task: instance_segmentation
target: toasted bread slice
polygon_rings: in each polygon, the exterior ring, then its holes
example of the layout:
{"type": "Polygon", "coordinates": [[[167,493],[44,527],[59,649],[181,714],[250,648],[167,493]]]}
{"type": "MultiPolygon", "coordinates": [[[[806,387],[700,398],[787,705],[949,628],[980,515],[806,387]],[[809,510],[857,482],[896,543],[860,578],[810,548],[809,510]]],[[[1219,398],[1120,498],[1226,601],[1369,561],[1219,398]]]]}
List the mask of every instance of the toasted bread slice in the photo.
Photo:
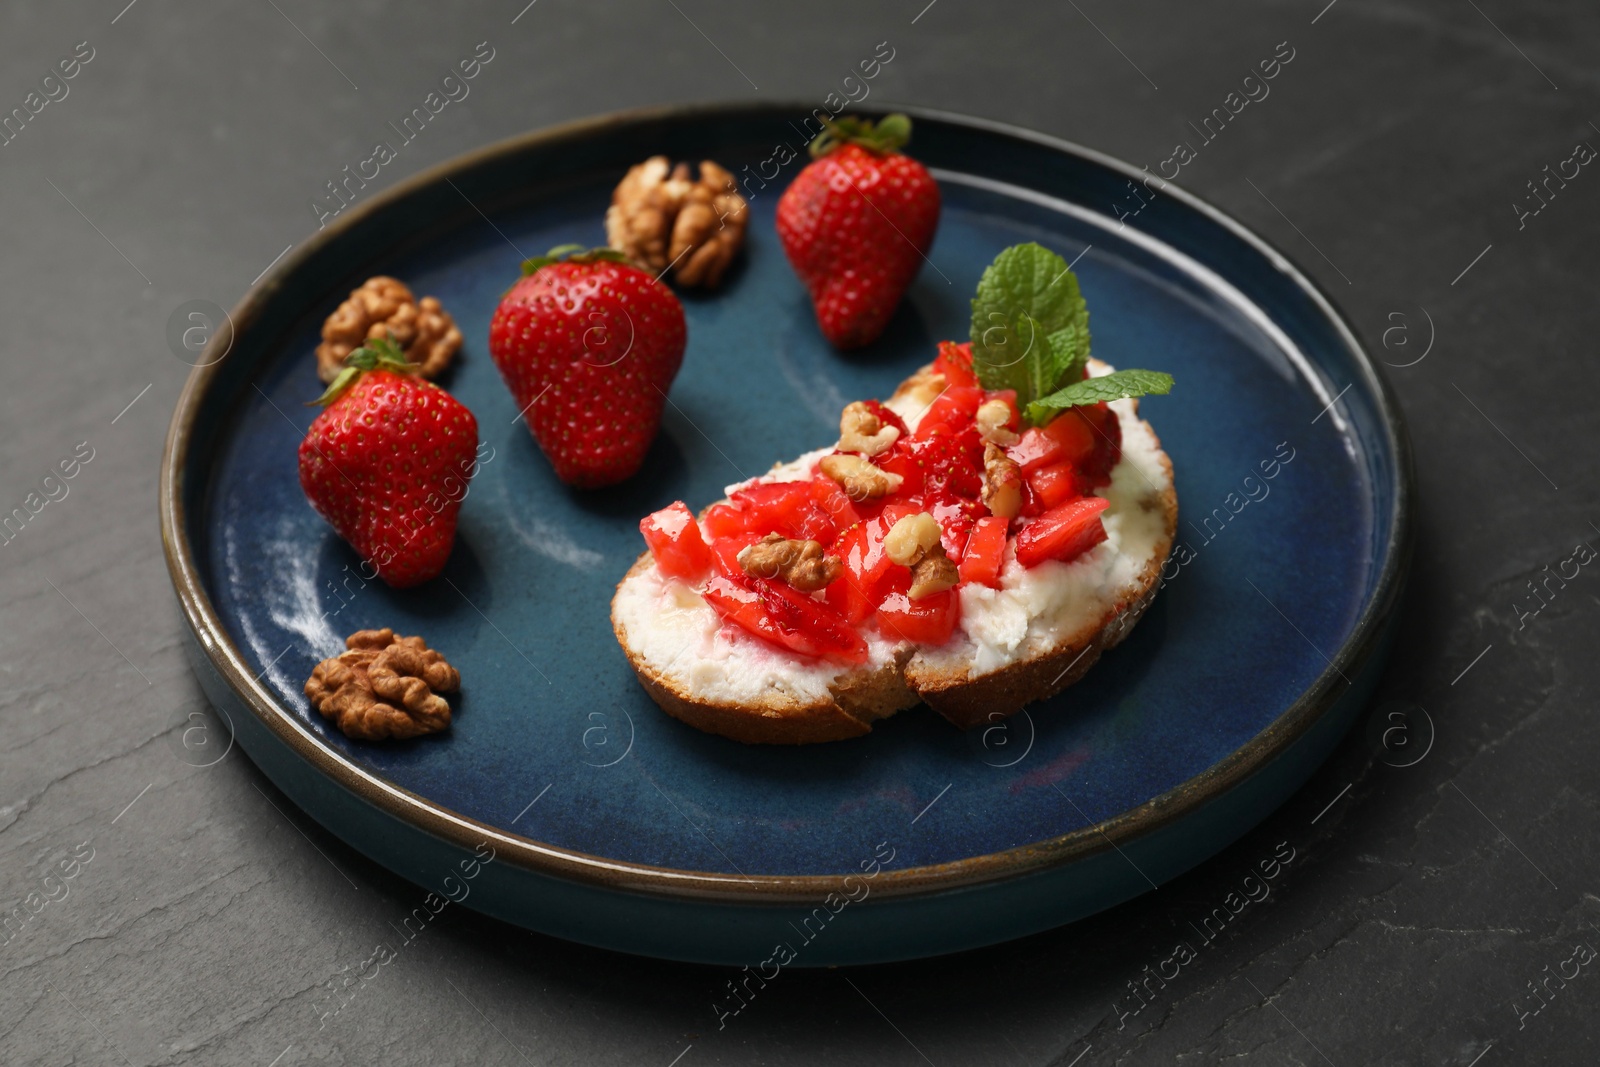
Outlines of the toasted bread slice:
{"type": "MultiPolygon", "coordinates": [[[[699,729],[748,743],[805,744],[867,734],[875,721],[924,702],[960,728],[998,721],[1082,679],[1104,651],[1123,640],[1153,599],[1176,532],[1177,512],[1172,466],[1152,428],[1137,413],[1137,399],[1112,403],[1120,421],[1124,451],[1108,485],[1097,492],[1112,502],[1102,516],[1108,539],[1070,563],[1050,562],[1025,570],[1008,554],[999,589],[963,585],[960,626],[947,644],[931,648],[869,634],[870,661],[851,667],[786,652],[729,625],[690,587],[661,573],[647,551],[620,581],[611,607],[614,632],[646,691],[668,713],[699,729]]],[[[888,403],[912,426],[943,385],[926,367],[902,384],[888,403]]],[[[775,468],[766,478],[802,477],[823,451],[775,468]]],[[[1112,368],[1092,360],[1090,373],[1105,374],[1112,368]]]]}

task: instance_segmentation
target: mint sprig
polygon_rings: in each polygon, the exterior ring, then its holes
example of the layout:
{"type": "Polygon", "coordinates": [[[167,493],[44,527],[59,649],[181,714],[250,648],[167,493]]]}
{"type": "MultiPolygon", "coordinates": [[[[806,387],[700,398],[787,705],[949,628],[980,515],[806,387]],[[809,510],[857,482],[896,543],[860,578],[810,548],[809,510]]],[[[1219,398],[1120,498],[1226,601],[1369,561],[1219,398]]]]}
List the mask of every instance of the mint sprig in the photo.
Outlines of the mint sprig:
{"type": "Polygon", "coordinates": [[[1090,355],[1088,311],[1075,276],[1062,257],[1034,242],[1006,248],[984,272],[972,302],[971,338],[974,372],[986,389],[1014,389],[1028,422],[1041,427],[1068,407],[1168,391],[1173,383],[1170,376],[1147,371],[1124,371],[1091,381],[1082,378],[1090,355]],[[1111,382],[1115,384],[1091,386],[1091,382],[1111,382]]]}
{"type": "Polygon", "coordinates": [[[1137,369],[1129,369],[1076,381],[1046,396],[1033,400],[1026,405],[1025,414],[1029,421],[1042,426],[1067,408],[1153,394],[1162,395],[1169,393],[1174,381],[1170,374],[1137,369]]]}

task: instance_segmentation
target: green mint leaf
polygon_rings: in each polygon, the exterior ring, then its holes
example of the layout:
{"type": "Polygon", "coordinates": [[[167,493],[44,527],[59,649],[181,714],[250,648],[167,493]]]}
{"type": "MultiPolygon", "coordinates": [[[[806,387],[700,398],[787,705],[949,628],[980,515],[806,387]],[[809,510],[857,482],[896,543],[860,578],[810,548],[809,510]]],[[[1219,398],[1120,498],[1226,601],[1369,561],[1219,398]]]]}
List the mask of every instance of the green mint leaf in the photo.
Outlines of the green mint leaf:
{"type": "Polygon", "coordinates": [[[1048,339],[1055,368],[1054,378],[1048,387],[1041,391],[1041,395],[1054,391],[1055,387],[1063,382],[1071,382],[1081,379],[1089,357],[1089,342],[1086,329],[1081,329],[1075,324],[1048,335],[1048,339]]]}
{"type": "Polygon", "coordinates": [[[1017,339],[1023,342],[1022,347],[1014,347],[1009,351],[1020,358],[1019,368],[1026,388],[1019,388],[1018,396],[1035,396],[1051,391],[1055,383],[1054,373],[1056,362],[1051,341],[1052,336],[1038,320],[1023,312],[1018,318],[1017,325],[1019,335],[1017,339]]]}
{"type": "Polygon", "coordinates": [[[1174,383],[1172,376],[1166,373],[1135,369],[1129,369],[1077,381],[1046,396],[1031,401],[1026,407],[1026,416],[1034,425],[1042,425],[1067,408],[1153,394],[1160,395],[1169,393],[1174,383]]]}
{"type": "Polygon", "coordinates": [[[975,372],[986,389],[1016,389],[1020,406],[1052,393],[1075,374],[1081,374],[1089,353],[1088,313],[1076,279],[1062,257],[1033,242],[1005,249],[985,271],[972,302],[971,338],[975,372]]]}

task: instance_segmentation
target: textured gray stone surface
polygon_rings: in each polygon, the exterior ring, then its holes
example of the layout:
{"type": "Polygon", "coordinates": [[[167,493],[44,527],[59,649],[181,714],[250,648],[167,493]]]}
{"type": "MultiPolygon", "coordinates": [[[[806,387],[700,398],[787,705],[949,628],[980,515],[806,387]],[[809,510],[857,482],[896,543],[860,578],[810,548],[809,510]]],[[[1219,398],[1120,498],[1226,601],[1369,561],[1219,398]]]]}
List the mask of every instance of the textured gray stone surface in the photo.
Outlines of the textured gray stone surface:
{"type": "Polygon", "coordinates": [[[0,947],[0,1064],[870,1063],[1103,1065],[1117,1063],[1430,1064],[1595,1063],[1600,978],[1572,961],[1576,944],[1600,944],[1594,575],[1586,571],[1534,616],[1525,583],[1596,532],[1594,367],[1597,177],[1585,171],[1520,224],[1527,183],[1596,132],[1600,9],[1574,3],[1336,0],[1041,5],[1021,0],[742,5],[701,0],[633,4],[537,0],[465,4],[442,16],[425,5],[104,1],[17,5],[0,10],[0,112],[19,106],[56,61],[87,40],[94,56],[0,153],[0,512],[18,505],[83,441],[94,455],[0,554],[0,906],[54,895],[0,947]],[[498,54],[471,94],[384,171],[383,184],[508,134],[617,107],[722,98],[822,98],[878,40],[897,47],[871,98],[939,107],[1023,124],[1153,166],[1281,40],[1297,50],[1293,65],[1182,173],[1181,182],[1258,228],[1309,267],[1390,362],[1422,361],[1390,372],[1415,434],[1422,500],[1414,586],[1380,699],[1420,703],[1436,730],[1425,759],[1377,758],[1359,729],[1300,794],[1241,842],[1188,876],[1098,918],[1026,941],[949,959],[844,972],[789,973],[720,1033],[710,1009],[726,973],[588,951],[450,909],[323,1026],[330,982],[359,965],[421,894],[345,847],[296,810],[236,751],[204,768],[175,741],[203,702],[186,664],[156,529],[154,485],[164,430],[186,369],[167,349],[167,316],[190,298],[230,304],[278,254],[313,228],[307,198],[478,40],[498,54]],[[1190,928],[1283,842],[1295,853],[1264,903],[1250,904],[1213,943],[1190,928]],[[1198,953],[1139,1001],[1126,984],[1163,965],[1181,940],[1198,953]]]}

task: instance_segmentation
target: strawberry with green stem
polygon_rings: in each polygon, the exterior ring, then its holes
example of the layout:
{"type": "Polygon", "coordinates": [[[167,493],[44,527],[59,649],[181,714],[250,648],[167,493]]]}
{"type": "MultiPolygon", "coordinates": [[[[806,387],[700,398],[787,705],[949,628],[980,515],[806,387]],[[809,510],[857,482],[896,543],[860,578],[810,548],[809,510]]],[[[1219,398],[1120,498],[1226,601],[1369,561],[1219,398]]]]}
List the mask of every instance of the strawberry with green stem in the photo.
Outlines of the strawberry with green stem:
{"type": "Polygon", "coordinates": [[[391,587],[406,588],[433,578],[443,569],[451,550],[468,481],[477,468],[478,424],[470,411],[442,388],[422,379],[392,339],[371,341],[347,355],[344,369],[313,404],[323,407],[299,447],[299,480],[310,503],[391,587]]]}
{"type": "Polygon", "coordinates": [[[535,438],[563,483],[583,487],[601,487],[621,481],[637,472],[658,431],[669,388],[682,363],[688,334],[682,304],[665,284],[627,263],[619,251],[568,245],[523,264],[524,275],[503,297],[490,323],[490,353],[535,438]]]}
{"type": "Polygon", "coordinates": [[[809,145],[813,159],[782,194],[776,210],[776,230],[790,263],[811,295],[820,329],[830,342],[842,350],[864,346],[880,336],[931,247],[940,212],[940,189],[925,167],[900,151],[910,139],[911,123],[906,116],[892,113],[877,122],[848,116],[826,122],[824,131],[809,145]]]}

